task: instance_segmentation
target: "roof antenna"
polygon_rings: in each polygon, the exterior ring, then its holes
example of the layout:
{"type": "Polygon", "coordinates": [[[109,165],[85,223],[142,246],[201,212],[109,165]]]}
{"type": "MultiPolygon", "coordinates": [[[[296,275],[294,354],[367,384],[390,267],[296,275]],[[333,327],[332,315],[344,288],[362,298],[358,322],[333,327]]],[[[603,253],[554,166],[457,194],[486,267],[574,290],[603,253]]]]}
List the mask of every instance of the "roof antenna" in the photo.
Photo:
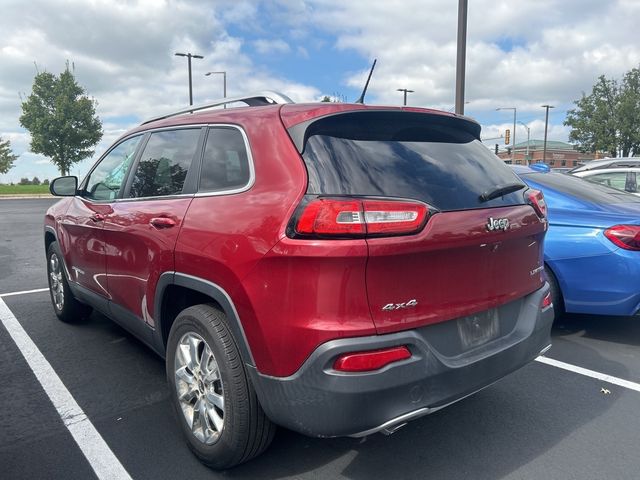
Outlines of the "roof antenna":
{"type": "Polygon", "coordinates": [[[367,91],[368,86],[373,72],[377,61],[377,59],[374,59],[372,66],[370,71],[365,85],[361,95],[355,103],[358,104],[364,104],[364,98],[367,91]]]}

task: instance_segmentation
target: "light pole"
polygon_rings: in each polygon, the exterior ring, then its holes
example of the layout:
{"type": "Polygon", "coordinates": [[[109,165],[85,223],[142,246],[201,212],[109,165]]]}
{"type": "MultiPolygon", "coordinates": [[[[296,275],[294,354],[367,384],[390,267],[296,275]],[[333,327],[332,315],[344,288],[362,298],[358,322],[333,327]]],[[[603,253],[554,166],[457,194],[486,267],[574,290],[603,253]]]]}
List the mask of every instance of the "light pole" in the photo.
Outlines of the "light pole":
{"type": "Polygon", "coordinates": [[[543,149],[543,162],[546,163],[546,158],[547,140],[548,118],[549,114],[549,110],[550,108],[554,108],[556,107],[547,104],[542,106],[542,107],[546,109],[545,122],[544,144],[543,149]]]}
{"type": "Polygon", "coordinates": [[[175,53],[175,56],[187,57],[188,61],[189,88],[189,99],[190,105],[193,105],[192,84],[192,75],[191,60],[192,58],[203,59],[204,57],[200,55],[197,55],[189,53],[175,53]]]}
{"type": "Polygon", "coordinates": [[[407,104],[407,93],[414,93],[414,91],[413,90],[405,89],[400,89],[400,88],[396,90],[400,92],[404,92],[404,106],[408,105],[407,104]]]}
{"type": "Polygon", "coordinates": [[[515,155],[516,133],[516,111],[517,113],[516,107],[500,107],[496,109],[496,111],[503,110],[513,110],[513,130],[512,141],[513,145],[512,150],[512,162],[516,163],[515,162],[515,155]]]}
{"type": "Polygon", "coordinates": [[[527,138],[526,153],[526,157],[527,165],[529,165],[530,164],[529,155],[530,132],[530,127],[529,127],[524,123],[520,121],[519,123],[525,127],[527,131],[527,138]]]}
{"type": "MultiPolygon", "coordinates": [[[[226,71],[213,71],[205,73],[205,76],[209,76],[213,74],[222,74],[223,76],[223,98],[225,98],[226,100],[227,94],[227,93],[226,71]]],[[[226,109],[226,104],[222,107],[226,109]]]]}
{"type": "Polygon", "coordinates": [[[464,114],[464,100],[465,78],[466,41],[467,31],[467,12],[468,0],[459,0],[458,11],[457,49],[456,74],[456,88],[455,113],[462,115],[464,114]]]}

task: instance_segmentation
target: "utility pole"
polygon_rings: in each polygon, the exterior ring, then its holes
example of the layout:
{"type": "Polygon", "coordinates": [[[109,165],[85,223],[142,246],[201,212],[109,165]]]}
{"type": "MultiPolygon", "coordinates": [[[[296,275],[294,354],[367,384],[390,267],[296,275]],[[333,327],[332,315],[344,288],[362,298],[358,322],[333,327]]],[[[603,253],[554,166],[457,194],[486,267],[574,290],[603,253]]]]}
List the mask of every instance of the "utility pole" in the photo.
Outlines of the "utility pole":
{"type": "Polygon", "coordinates": [[[397,91],[404,92],[404,106],[408,105],[407,104],[407,93],[414,93],[414,91],[413,90],[405,89],[397,89],[397,91]]]}
{"type": "Polygon", "coordinates": [[[520,121],[519,123],[525,127],[527,131],[527,138],[526,153],[526,157],[527,165],[529,165],[531,163],[529,159],[529,154],[530,134],[530,127],[529,127],[524,123],[520,121]]]}
{"type": "Polygon", "coordinates": [[[467,22],[467,14],[468,0],[459,0],[458,11],[457,51],[456,72],[456,88],[455,113],[463,116],[464,113],[465,68],[466,52],[467,22]]]}
{"type": "Polygon", "coordinates": [[[515,165],[515,155],[516,133],[516,111],[517,113],[516,107],[500,107],[496,109],[496,111],[503,110],[513,110],[513,125],[512,146],[512,160],[515,165]]]}
{"type": "Polygon", "coordinates": [[[192,73],[191,60],[192,58],[203,59],[204,57],[200,55],[197,55],[189,53],[175,53],[175,56],[187,57],[188,61],[188,66],[189,88],[189,104],[193,106],[192,83],[192,73]]]}
{"type": "Polygon", "coordinates": [[[545,122],[544,142],[543,151],[543,162],[546,163],[547,138],[548,124],[549,109],[555,107],[547,104],[542,106],[542,107],[546,109],[545,122]]]}

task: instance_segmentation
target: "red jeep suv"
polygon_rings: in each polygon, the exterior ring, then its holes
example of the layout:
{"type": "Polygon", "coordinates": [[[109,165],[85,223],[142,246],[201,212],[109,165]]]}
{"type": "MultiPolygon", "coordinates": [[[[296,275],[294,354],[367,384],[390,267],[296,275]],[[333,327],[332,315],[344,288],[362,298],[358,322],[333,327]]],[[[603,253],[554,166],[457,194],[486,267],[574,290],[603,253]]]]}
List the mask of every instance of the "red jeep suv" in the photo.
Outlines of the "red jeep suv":
{"type": "Polygon", "coordinates": [[[88,315],[92,309],[113,319],[166,359],[168,385],[179,422],[191,449],[207,466],[229,468],[260,454],[270,443],[276,424],[313,437],[363,436],[382,431],[388,433],[410,421],[464,398],[528,363],[549,346],[553,314],[548,285],[543,276],[542,246],[547,224],[543,195],[527,186],[480,142],[480,126],[469,118],[426,109],[324,103],[294,104],[282,94],[263,93],[189,109],[145,122],[116,141],[78,185],[77,177],[61,177],[51,183],[51,193],[66,197],[47,211],[44,230],[51,301],[59,319],[70,322],[88,315]],[[213,109],[209,107],[243,101],[248,107],[213,109]]]}

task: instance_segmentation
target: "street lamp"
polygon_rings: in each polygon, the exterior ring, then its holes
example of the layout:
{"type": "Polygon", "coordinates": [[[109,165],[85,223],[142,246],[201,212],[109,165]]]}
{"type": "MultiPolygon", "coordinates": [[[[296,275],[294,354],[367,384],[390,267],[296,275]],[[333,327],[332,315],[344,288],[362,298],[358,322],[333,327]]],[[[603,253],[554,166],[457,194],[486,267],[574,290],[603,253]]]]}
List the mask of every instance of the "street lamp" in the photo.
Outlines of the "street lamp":
{"type": "Polygon", "coordinates": [[[407,104],[407,93],[414,93],[414,91],[413,90],[405,89],[400,89],[400,88],[396,90],[400,92],[404,92],[404,106],[408,105],[407,104]]]}
{"type": "Polygon", "coordinates": [[[496,109],[496,111],[503,110],[513,110],[513,133],[512,140],[513,144],[512,153],[512,161],[516,160],[515,159],[515,155],[516,133],[516,111],[517,113],[516,107],[500,107],[496,109]]]}
{"type": "Polygon", "coordinates": [[[189,99],[190,105],[193,105],[192,86],[192,77],[191,60],[192,58],[203,59],[204,57],[200,55],[197,55],[189,53],[175,53],[175,56],[187,57],[188,61],[189,88],[189,99]]]}
{"type": "MultiPolygon", "coordinates": [[[[222,74],[223,76],[223,98],[225,98],[226,100],[227,94],[227,89],[226,84],[227,86],[226,77],[226,71],[213,71],[205,73],[205,76],[209,76],[215,74],[222,74]]],[[[226,109],[226,104],[222,107],[226,109]]]]}
{"type": "Polygon", "coordinates": [[[549,110],[550,108],[554,108],[556,107],[546,104],[548,105],[543,105],[542,107],[546,109],[545,122],[544,144],[543,151],[543,162],[546,163],[546,158],[547,140],[548,118],[549,114],[549,110]]]}
{"type": "Polygon", "coordinates": [[[530,164],[529,155],[530,132],[530,127],[529,127],[524,123],[521,121],[517,122],[519,123],[525,127],[527,131],[527,136],[526,155],[527,162],[528,166],[530,164]]]}

